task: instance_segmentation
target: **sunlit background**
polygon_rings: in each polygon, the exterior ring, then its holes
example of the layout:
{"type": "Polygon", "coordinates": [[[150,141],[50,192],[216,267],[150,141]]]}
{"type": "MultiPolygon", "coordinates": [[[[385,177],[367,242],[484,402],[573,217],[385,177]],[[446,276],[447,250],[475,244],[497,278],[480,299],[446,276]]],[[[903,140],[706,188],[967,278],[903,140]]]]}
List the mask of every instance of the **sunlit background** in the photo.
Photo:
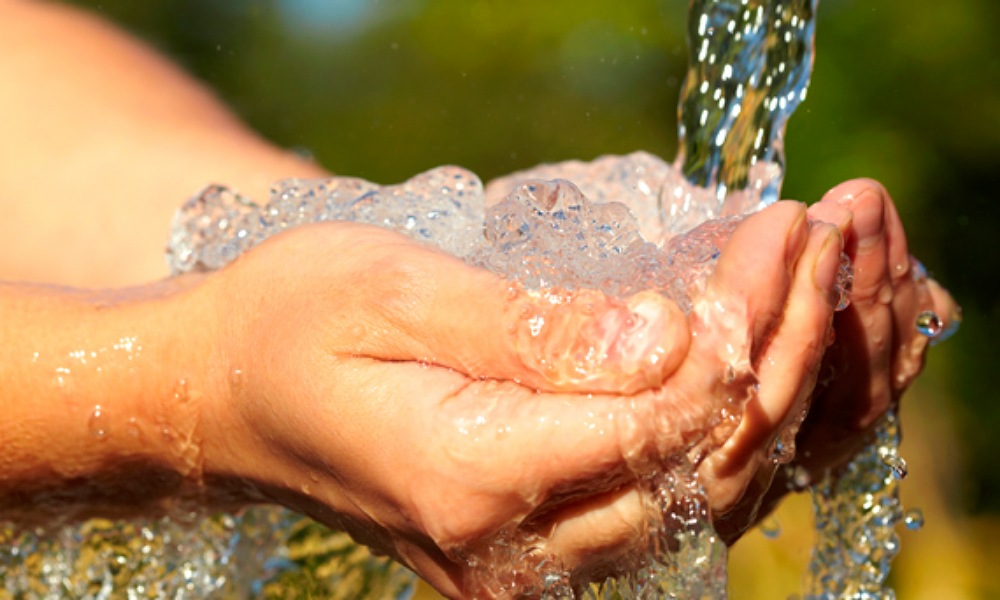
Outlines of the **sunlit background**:
{"type": "MultiPolygon", "coordinates": [[[[274,142],[310,154],[334,172],[391,184],[440,164],[460,164],[487,178],[538,163],[644,149],[669,159],[676,151],[675,106],[685,61],[684,0],[257,0],[78,0],[156,46],[213,88],[240,116],[274,142]]],[[[926,373],[904,400],[904,450],[911,474],[903,486],[905,504],[923,509],[927,525],[918,533],[903,532],[903,550],[893,572],[900,599],[1000,598],[1000,583],[992,572],[1000,552],[1000,475],[992,442],[1000,431],[1000,402],[987,377],[995,368],[1000,286],[995,284],[1000,253],[986,242],[999,232],[995,173],[1000,172],[1000,1],[823,0],[819,12],[816,68],[809,97],[789,124],[785,196],[812,202],[834,183],[866,175],[884,181],[900,207],[914,254],[953,291],[966,312],[961,334],[931,353],[926,373]]],[[[736,547],[732,564],[732,598],[786,598],[797,590],[811,542],[808,500],[799,497],[776,516],[782,532],[774,541],[754,532],[736,547]]]]}

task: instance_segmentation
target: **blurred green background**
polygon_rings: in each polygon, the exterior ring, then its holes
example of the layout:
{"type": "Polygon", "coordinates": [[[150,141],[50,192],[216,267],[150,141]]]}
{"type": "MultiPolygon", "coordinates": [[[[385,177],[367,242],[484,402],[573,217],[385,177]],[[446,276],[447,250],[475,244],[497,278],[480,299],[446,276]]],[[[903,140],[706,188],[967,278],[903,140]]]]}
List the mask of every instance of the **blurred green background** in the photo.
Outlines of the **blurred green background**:
{"type": "MultiPolygon", "coordinates": [[[[439,164],[460,164],[487,178],[538,163],[644,149],[670,159],[676,150],[675,106],[685,64],[685,0],[159,0],[76,0],[156,46],[214,89],[240,116],[274,142],[306,152],[334,172],[391,184],[439,164]]],[[[914,254],[951,290],[966,311],[960,335],[931,352],[926,373],[906,398],[904,454],[912,470],[903,490],[907,505],[924,508],[928,525],[918,534],[907,533],[894,576],[900,598],[1000,598],[1000,584],[987,574],[1000,553],[989,540],[1000,533],[1000,472],[991,443],[1000,429],[1000,403],[988,380],[1000,334],[1000,286],[994,281],[1000,255],[987,241],[1000,233],[995,182],[1000,160],[1000,1],[950,0],[946,3],[905,0],[822,0],[819,11],[816,66],[809,97],[790,122],[785,196],[812,202],[841,180],[865,175],[884,181],[900,207],[914,254]]],[[[751,535],[733,553],[733,598],[778,598],[794,592],[809,548],[807,504],[798,501],[778,515],[784,534],[775,542],[751,535]]]]}

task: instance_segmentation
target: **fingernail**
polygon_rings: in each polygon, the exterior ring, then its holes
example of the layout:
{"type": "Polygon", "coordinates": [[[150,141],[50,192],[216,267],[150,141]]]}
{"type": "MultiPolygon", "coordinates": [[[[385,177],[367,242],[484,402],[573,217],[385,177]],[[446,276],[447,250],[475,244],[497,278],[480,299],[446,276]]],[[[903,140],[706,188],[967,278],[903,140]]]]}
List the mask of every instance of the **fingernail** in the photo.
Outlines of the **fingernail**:
{"type": "Polygon", "coordinates": [[[810,216],[816,221],[824,222],[836,225],[842,232],[846,232],[850,228],[853,218],[853,213],[844,206],[830,204],[825,206],[819,207],[810,212],[810,216]]]}
{"type": "Polygon", "coordinates": [[[786,240],[786,264],[790,268],[796,263],[808,238],[809,228],[807,224],[807,212],[804,205],[788,231],[788,236],[786,240]]]}
{"type": "Polygon", "coordinates": [[[816,259],[813,276],[816,287],[822,292],[831,296],[831,301],[836,304],[836,299],[832,298],[840,264],[840,256],[842,249],[842,237],[837,229],[828,225],[822,226],[830,228],[816,259]]]}

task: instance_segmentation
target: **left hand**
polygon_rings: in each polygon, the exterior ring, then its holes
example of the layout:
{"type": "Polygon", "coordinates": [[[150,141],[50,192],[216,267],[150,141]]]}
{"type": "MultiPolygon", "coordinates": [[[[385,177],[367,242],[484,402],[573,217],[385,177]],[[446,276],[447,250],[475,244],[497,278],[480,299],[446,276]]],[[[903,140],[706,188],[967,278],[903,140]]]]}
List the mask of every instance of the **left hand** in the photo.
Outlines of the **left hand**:
{"type": "Polygon", "coordinates": [[[917,316],[929,310],[940,318],[939,341],[955,330],[960,320],[961,310],[945,289],[924,274],[915,259],[909,255],[905,233],[892,199],[881,184],[867,178],[840,183],[808,210],[811,218],[836,225],[845,237],[845,251],[853,264],[854,276],[850,307],[834,316],[834,342],[824,355],[816,386],[809,401],[809,411],[796,437],[796,454],[792,466],[809,481],[788,481],[788,470],[762,469],[751,483],[757,493],[748,494],[730,514],[720,519],[720,532],[731,541],[739,537],[761,516],[769,513],[786,494],[809,482],[819,481],[826,472],[843,467],[870,440],[873,429],[888,409],[896,407],[902,394],[921,371],[931,338],[917,331],[917,316]]]}
{"type": "Polygon", "coordinates": [[[796,464],[804,466],[816,481],[827,470],[841,467],[868,441],[870,432],[888,410],[897,406],[901,396],[922,370],[927,350],[933,339],[941,339],[954,330],[960,320],[960,309],[948,292],[926,274],[909,252],[906,236],[896,207],[885,188],[873,179],[858,179],[836,186],[810,209],[810,215],[819,220],[844,221],[848,212],[850,223],[845,232],[846,248],[854,266],[854,279],[850,306],[835,317],[836,340],[826,354],[809,415],[800,432],[796,464]],[[918,315],[929,310],[940,319],[940,333],[932,338],[922,333],[916,327],[918,315]]]}

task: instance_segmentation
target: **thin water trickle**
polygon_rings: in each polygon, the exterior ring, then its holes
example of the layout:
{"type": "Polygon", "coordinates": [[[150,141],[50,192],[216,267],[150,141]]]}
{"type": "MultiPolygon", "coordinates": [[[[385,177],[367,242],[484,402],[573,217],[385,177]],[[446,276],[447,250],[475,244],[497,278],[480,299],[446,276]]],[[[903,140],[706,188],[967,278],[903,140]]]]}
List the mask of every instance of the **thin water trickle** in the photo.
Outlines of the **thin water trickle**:
{"type": "Polygon", "coordinates": [[[856,600],[894,597],[894,592],[886,585],[892,561],[899,550],[899,538],[895,528],[905,520],[897,492],[900,478],[894,465],[898,466],[896,451],[900,442],[898,421],[894,412],[889,412],[876,430],[876,440],[856,456],[837,478],[829,475],[812,489],[817,538],[807,576],[805,600],[856,600]]]}

